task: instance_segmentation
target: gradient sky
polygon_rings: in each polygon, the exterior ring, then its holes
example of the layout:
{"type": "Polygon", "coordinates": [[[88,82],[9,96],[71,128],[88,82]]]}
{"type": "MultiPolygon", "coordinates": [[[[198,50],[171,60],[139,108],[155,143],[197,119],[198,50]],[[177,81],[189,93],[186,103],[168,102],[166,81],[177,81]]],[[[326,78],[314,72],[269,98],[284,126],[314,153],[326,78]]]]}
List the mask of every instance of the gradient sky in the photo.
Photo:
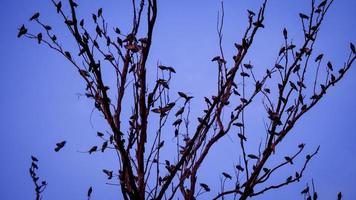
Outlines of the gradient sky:
{"type": "MultiPolygon", "coordinates": [[[[50,184],[44,194],[44,200],[75,199],[84,199],[89,186],[94,186],[93,199],[117,199],[120,193],[118,187],[105,185],[106,180],[100,169],[114,167],[117,160],[114,154],[96,154],[91,156],[76,152],[87,148],[99,142],[95,135],[97,130],[106,130],[106,126],[97,111],[91,118],[92,102],[78,96],[84,89],[83,82],[69,63],[56,53],[29,40],[17,39],[17,28],[23,23],[28,24],[28,19],[35,11],[40,11],[42,19],[51,24],[67,48],[73,48],[74,44],[66,31],[49,0],[45,1],[27,0],[16,0],[12,1],[0,1],[0,23],[2,27],[0,34],[0,51],[1,65],[0,82],[2,92],[0,100],[1,113],[0,118],[1,135],[0,146],[1,159],[0,170],[0,199],[7,200],[34,199],[34,187],[29,176],[30,155],[35,155],[40,159],[38,175],[50,184]],[[67,146],[59,154],[53,151],[55,143],[62,140],[68,140],[67,146]]],[[[355,129],[356,119],[356,70],[354,65],[341,83],[332,89],[319,104],[300,121],[281,147],[281,152],[293,152],[298,143],[305,142],[307,151],[311,151],[321,144],[320,152],[310,164],[301,182],[267,193],[262,199],[302,199],[300,192],[313,177],[320,199],[335,199],[337,192],[342,191],[346,200],[356,198],[356,158],[356,133],[355,129]]],[[[184,90],[195,96],[192,105],[192,115],[197,117],[203,108],[203,97],[212,95],[215,91],[216,67],[210,61],[218,52],[216,29],[217,13],[220,7],[220,0],[159,0],[159,11],[150,63],[153,67],[156,62],[174,66],[178,72],[173,81],[173,91],[184,90]]],[[[288,28],[290,37],[298,41],[302,35],[298,13],[309,11],[309,0],[271,0],[267,7],[265,24],[266,28],[258,33],[248,59],[265,70],[264,66],[273,64],[281,44],[283,26],[288,28]]],[[[350,41],[356,44],[356,0],[336,0],[327,16],[321,29],[317,44],[317,52],[324,51],[327,58],[340,66],[348,55],[350,41]]],[[[262,1],[256,0],[225,0],[225,20],[224,45],[227,55],[232,55],[233,43],[240,40],[241,33],[246,25],[246,8],[256,10],[262,1]]],[[[216,192],[219,188],[219,177],[222,170],[232,172],[232,163],[227,166],[232,156],[228,153],[236,144],[227,138],[220,143],[213,154],[209,156],[199,176],[216,192]]],[[[88,1],[80,0],[81,16],[88,16],[99,7],[103,7],[105,15],[113,25],[119,25],[124,31],[128,24],[129,1],[117,0],[88,1]]],[[[261,125],[263,117],[260,108],[251,107],[249,117],[261,125]]],[[[287,176],[287,171],[281,171],[282,179],[287,176]]]]}

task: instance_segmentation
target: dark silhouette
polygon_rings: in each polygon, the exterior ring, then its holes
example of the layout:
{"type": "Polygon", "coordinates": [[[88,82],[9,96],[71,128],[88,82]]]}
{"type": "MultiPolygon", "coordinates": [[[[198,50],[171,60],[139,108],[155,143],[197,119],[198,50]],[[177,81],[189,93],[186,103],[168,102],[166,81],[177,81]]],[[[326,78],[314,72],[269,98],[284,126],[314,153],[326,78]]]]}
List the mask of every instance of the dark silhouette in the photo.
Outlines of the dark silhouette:
{"type": "MultiPolygon", "coordinates": [[[[294,44],[289,37],[287,29],[283,29],[281,34],[285,42],[277,54],[278,58],[273,66],[265,69],[265,73],[259,76],[254,72],[253,63],[244,60],[254,42],[255,35],[264,28],[265,10],[268,1],[264,0],[257,12],[247,10],[247,27],[239,43],[235,44],[236,49],[232,60],[225,58],[222,43],[222,33],[224,21],[224,8],[222,3],[222,14],[217,23],[220,53],[211,60],[218,68],[217,92],[210,97],[205,97],[206,108],[198,118],[196,129],[190,129],[190,101],[194,98],[185,92],[170,96],[171,77],[177,72],[172,66],[158,65],[156,81],[149,86],[146,74],[146,63],[150,53],[158,9],[156,0],[133,0],[133,17],[131,29],[126,35],[117,27],[112,28],[115,33],[110,32],[101,8],[86,21],[77,15],[78,4],[72,0],[68,0],[70,6],[66,11],[60,2],[52,1],[56,9],[79,49],[66,49],[58,42],[59,38],[52,32],[52,28],[41,19],[39,13],[35,13],[29,20],[43,28],[43,33],[30,33],[24,25],[19,28],[18,36],[34,39],[65,57],[78,71],[86,84],[85,96],[92,100],[96,109],[103,115],[110,129],[109,133],[96,132],[103,144],[91,147],[86,153],[105,152],[106,148],[115,150],[120,159],[117,170],[103,169],[108,180],[116,179],[125,200],[156,199],[175,199],[180,198],[192,200],[199,198],[205,199],[203,193],[213,192],[208,184],[199,182],[199,169],[214,145],[231,132],[235,132],[241,149],[240,162],[236,165],[235,174],[222,172],[221,191],[213,195],[213,199],[220,199],[232,195],[241,200],[256,196],[262,195],[266,192],[300,181],[310,161],[319,152],[319,147],[314,151],[306,155],[301,168],[277,184],[271,184],[266,182],[282,168],[297,164],[296,157],[301,156],[306,144],[296,146],[294,154],[282,156],[281,162],[275,166],[267,163],[276,150],[293,128],[295,124],[325,96],[329,89],[341,80],[351,67],[356,57],[355,47],[351,42],[349,56],[344,65],[335,71],[331,61],[325,62],[324,53],[314,54],[313,48],[321,26],[333,0],[323,0],[318,5],[316,0],[312,0],[310,14],[300,13],[304,39],[302,44],[294,44]],[[261,141],[260,145],[253,149],[245,149],[249,142],[249,135],[246,130],[245,111],[258,97],[262,98],[267,117],[265,141],[261,141]],[[168,141],[163,140],[162,127],[171,127],[177,150],[174,154],[174,160],[162,160],[160,155],[168,141]],[[116,83],[114,88],[103,80],[102,65],[110,65],[114,70],[116,83]],[[132,107],[130,118],[124,118],[122,111],[125,106],[132,107]],[[148,125],[152,123],[157,123],[159,128],[154,132],[148,131],[148,125]],[[125,101],[123,96],[131,92],[130,99],[125,101]],[[253,82],[253,87],[247,87],[246,81],[253,82]],[[310,69],[315,64],[316,72],[310,69]],[[223,119],[223,113],[230,117],[223,119]],[[92,25],[94,31],[88,31],[92,25]],[[166,122],[172,118],[172,123],[166,122]]],[[[37,167],[34,157],[30,171],[35,183],[37,197],[47,184],[38,185],[34,171],[37,167]]],[[[318,199],[313,183],[311,189],[308,185],[301,193],[305,199],[318,199]]],[[[64,141],[56,144],[56,153],[66,145],[64,141]]],[[[91,197],[93,190],[90,186],[86,197],[91,197]]],[[[339,192],[338,200],[343,196],[339,192]]]]}
{"type": "Polygon", "coordinates": [[[45,181],[39,181],[40,178],[38,177],[36,172],[39,168],[38,167],[38,163],[39,159],[34,156],[31,156],[32,164],[31,162],[31,167],[29,168],[29,172],[33,182],[35,186],[35,188],[36,200],[40,200],[41,198],[41,193],[43,193],[47,185],[47,182],[45,181]]]}
{"type": "Polygon", "coordinates": [[[54,152],[58,152],[59,151],[65,146],[66,142],[67,141],[61,141],[63,142],[56,143],[56,146],[54,150],[56,151],[54,152]]]}

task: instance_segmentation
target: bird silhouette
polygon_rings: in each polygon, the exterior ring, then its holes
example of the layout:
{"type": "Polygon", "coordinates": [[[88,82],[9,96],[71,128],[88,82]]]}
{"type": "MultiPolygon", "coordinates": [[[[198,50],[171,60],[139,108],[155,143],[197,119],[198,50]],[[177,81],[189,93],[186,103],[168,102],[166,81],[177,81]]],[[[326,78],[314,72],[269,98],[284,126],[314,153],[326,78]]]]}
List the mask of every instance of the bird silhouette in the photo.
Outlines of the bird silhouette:
{"type": "Polygon", "coordinates": [[[38,44],[41,44],[42,38],[42,33],[38,33],[37,38],[38,44]]]}
{"type": "Polygon", "coordinates": [[[176,73],[175,69],[172,67],[161,65],[159,65],[158,68],[164,71],[168,71],[172,73],[176,73]]]}
{"type": "Polygon", "coordinates": [[[103,137],[105,135],[103,133],[98,131],[97,134],[98,137],[103,137]]]}
{"type": "Polygon", "coordinates": [[[333,67],[331,62],[329,61],[327,64],[328,69],[331,71],[333,71],[333,67]]]}
{"type": "Polygon", "coordinates": [[[60,1],[55,5],[56,7],[57,14],[58,13],[61,11],[62,5],[61,1],[60,1]]]}
{"type": "Polygon", "coordinates": [[[63,142],[56,143],[56,146],[54,150],[56,151],[54,152],[57,152],[63,148],[65,146],[66,142],[67,141],[61,141],[63,142]]]}
{"type": "Polygon", "coordinates": [[[309,18],[310,17],[305,14],[301,13],[299,13],[300,18],[303,19],[307,19],[308,21],[309,18]]]}
{"type": "Polygon", "coordinates": [[[64,52],[66,53],[64,53],[66,57],[70,60],[72,59],[70,52],[66,51],[64,52]]]}
{"type": "Polygon", "coordinates": [[[38,162],[38,158],[34,157],[36,156],[31,156],[32,161],[34,162],[38,162]]]}
{"type": "Polygon", "coordinates": [[[240,75],[243,77],[250,77],[250,75],[249,74],[245,72],[241,72],[240,75]]]}
{"type": "Polygon", "coordinates": [[[176,126],[177,126],[181,124],[182,123],[182,119],[178,119],[171,125],[176,126]]]}
{"type": "Polygon", "coordinates": [[[291,164],[293,164],[293,161],[291,157],[287,156],[283,157],[285,158],[285,160],[291,164]]]}
{"type": "Polygon", "coordinates": [[[184,110],[184,107],[181,108],[177,111],[175,115],[176,117],[182,114],[183,114],[184,110]]]}
{"type": "Polygon", "coordinates": [[[340,200],[342,199],[342,193],[340,191],[337,196],[337,199],[340,200]]]}
{"type": "Polygon", "coordinates": [[[113,171],[107,170],[108,169],[103,169],[103,171],[107,176],[107,177],[109,180],[112,179],[113,175],[113,171]]]}
{"type": "Polygon", "coordinates": [[[88,199],[90,199],[92,192],[93,190],[91,185],[88,190],[87,195],[88,199]]]}
{"type": "Polygon", "coordinates": [[[211,191],[210,190],[209,186],[208,185],[204,183],[200,183],[200,186],[207,192],[211,191]]]}
{"type": "Polygon", "coordinates": [[[222,172],[222,175],[226,178],[232,180],[232,176],[229,174],[225,172],[222,172]]]}
{"type": "Polygon", "coordinates": [[[352,43],[350,43],[350,49],[351,49],[353,54],[356,54],[356,50],[354,44],[352,43]]]}
{"type": "Polygon", "coordinates": [[[41,13],[37,12],[29,19],[30,21],[37,20],[39,18],[40,14],[41,13]]]}
{"type": "Polygon", "coordinates": [[[315,62],[316,62],[320,61],[323,57],[323,54],[320,54],[316,57],[315,62]]]}
{"type": "Polygon", "coordinates": [[[106,142],[103,142],[101,150],[101,153],[102,151],[103,153],[108,146],[108,141],[104,141],[106,142]]]}
{"type": "Polygon", "coordinates": [[[191,98],[192,100],[193,96],[189,96],[186,94],[182,92],[178,92],[178,95],[183,98],[184,98],[187,103],[191,98]]]}
{"type": "Polygon", "coordinates": [[[78,4],[72,0],[68,1],[70,2],[70,6],[74,7],[78,7],[78,4]]]}
{"type": "Polygon", "coordinates": [[[325,6],[327,2],[327,0],[325,0],[321,2],[318,6],[319,9],[325,6]]]}
{"type": "Polygon", "coordinates": [[[252,11],[248,9],[247,10],[248,14],[251,16],[255,16],[256,14],[252,11]]]}
{"type": "Polygon", "coordinates": [[[240,171],[244,171],[244,168],[240,165],[236,165],[236,169],[240,171]]]}
{"type": "Polygon", "coordinates": [[[255,160],[259,159],[259,157],[253,154],[248,154],[247,156],[252,159],[257,159],[255,160]]]}
{"type": "Polygon", "coordinates": [[[284,67],[283,66],[279,64],[275,64],[275,67],[278,69],[284,69],[284,67]]]}
{"type": "Polygon", "coordinates": [[[242,140],[247,141],[247,139],[243,134],[239,133],[238,132],[238,137],[242,140]]]}
{"type": "Polygon", "coordinates": [[[253,67],[253,65],[249,63],[244,64],[242,65],[247,69],[252,69],[253,67]]]}
{"type": "Polygon", "coordinates": [[[283,30],[283,35],[286,40],[288,36],[288,34],[287,29],[285,27],[283,30]]]}
{"type": "Polygon", "coordinates": [[[98,146],[97,148],[97,146],[93,146],[93,148],[92,146],[88,152],[90,154],[91,154],[96,151],[97,151],[98,146]]]}
{"type": "Polygon", "coordinates": [[[307,194],[309,191],[309,186],[306,187],[306,188],[301,191],[301,194],[307,194]]]}
{"type": "Polygon", "coordinates": [[[102,8],[99,8],[97,12],[97,16],[100,17],[102,14],[102,10],[103,12],[102,8]]]}
{"type": "Polygon", "coordinates": [[[19,29],[19,31],[17,37],[19,38],[27,33],[27,30],[25,26],[23,24],[19,29]]]}

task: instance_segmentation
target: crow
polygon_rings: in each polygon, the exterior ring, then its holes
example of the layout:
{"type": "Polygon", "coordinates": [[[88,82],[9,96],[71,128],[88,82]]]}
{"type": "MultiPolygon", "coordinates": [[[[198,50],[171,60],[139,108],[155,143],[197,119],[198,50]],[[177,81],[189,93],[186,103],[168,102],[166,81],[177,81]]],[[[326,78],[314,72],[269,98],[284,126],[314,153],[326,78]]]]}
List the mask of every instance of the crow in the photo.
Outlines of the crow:
{"type": "Polygon", "coordinates": [[[39,18],[40,14],[41,13],[37,12],[29,19],[30,21],[37,20],[39,18]]]}
{"type": "Polygon", "coordinates": [[[19,38],[27,33],[27,30],[25,26],[23,24],[19,29],[19,31],[17,37],[19,38]]]}
{"type": "Polygon", "coordinates": [[[56,146],[54,150],[56,151],[54,152],[57,152],[63,148],[65,146],[66,142],[67,141],[61,141],[63,142],[56,143],[56,146]]]}

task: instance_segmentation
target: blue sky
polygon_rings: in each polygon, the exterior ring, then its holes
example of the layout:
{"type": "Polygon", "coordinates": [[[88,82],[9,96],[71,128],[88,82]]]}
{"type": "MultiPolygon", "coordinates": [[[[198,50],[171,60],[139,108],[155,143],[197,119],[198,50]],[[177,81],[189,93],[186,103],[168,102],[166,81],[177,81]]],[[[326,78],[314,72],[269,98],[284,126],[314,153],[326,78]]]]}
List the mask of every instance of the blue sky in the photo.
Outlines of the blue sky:
{"type": "MultiPolygon", "coordinates": [[[[84,199],[89,186],[94,186],[93,199],[114,199],[119,197],[119,187],[105,185],[106,180],[100,169],[114,167],[118,160],[113,153],[89,155],[76,152],[84,150],[99,142],[95,136],[97,130],[108,130],[98,112],[92,113],[93,103],[77,94],[83,93],[84,84],[72,66],[58,54],[33,41],[17,38],[17,28],[23,23],[29,24],[27,19],[35,12],[40,10],[42,18],[52,25],[68,49],[75,47],[54,9],[49,1],[17,0],[0,2],[0,20],[1,24],[0,41],[1,70],[0,79],[2,94],[0,100],[1,113],[0,118],[1,135],[0,146],[1,159],[0,172],[0,199],[8,200],[17,199],[34,199],[33,186],[28,173],[31,153],[40,159],[39,175],[50,184],[44,194],[44,199],[84,199]],[[67,146],[59,154],[53,151],[55,143],[62,140],[68,140],[67,146]]],[[[262,199],[302,199],[300,192],[313,177],[320,199],[335,199],[337,192],[342,191],[346,199],[356,199],[356,179],[355,140],[356,106],[355,102],[356,70],[354,66],[340,84],[333,88],[320,103],[300,121],[281,147],[281,154],[293,151],[299,142],[306,142],[308,152],[321,145],[320,152],[309,166],[302,181],[279,190],[268,193],[262,199]]],[[[159,2],[159,11],[152,50],[149,64],[153,66],[158,62],[174,66],[178,73],[173,79],[173,91],[187,91],[195,97],[192,103],[192,116],[198,116],[203,110],[203,97],[212,95],[215,91],[216,66],[209,60],[218,54],[216,27],[217,12],[220,8],[220,0],[196,0],[164,1],[159,2]]],[[[266,28],[258,33],[256,40],[247,59],[264,69],[273,64],[282,42],[282,28],[287,27],[291,38],[298,42],[302,35],[298,13],[309,11],[309,0],[272,0],[267,7],[265,24],[266,28]]],[[[356,43],[356,1],[344,0],[336,0],[322,25],[316,49],[337,65],[341,66],[348,55],[350,41],[356,43]]],[[[241,34],[246,25],[246,8],[256,10],[262,1],[256,0],[225,0],[225,11],[224,47],[228,56],[232,57],[233,43],[240,40],[241,34]]],[[[216,192],[219,188],[219,170],[232,171],[231,155],[227,153],[233,150],[235,144],[226,137],[214,150],[205,163],[200,175],[216,192]]],[[[128,26],[129,1],[83,1],[78,1],[81,16],[88,16],[99,7],[103,7],[105,15],[114,26],[119,25],[124,31],[128,26]]],[[[247,117],[259,124],[263,123],[262,109],[256,106],[250,109],[247,117]]],[[[262,131],[253,123],[249,126],[251,131],[262,131]]],[[[287,171],[282,171],[281,175],[287,176],[287,171]]]]}

